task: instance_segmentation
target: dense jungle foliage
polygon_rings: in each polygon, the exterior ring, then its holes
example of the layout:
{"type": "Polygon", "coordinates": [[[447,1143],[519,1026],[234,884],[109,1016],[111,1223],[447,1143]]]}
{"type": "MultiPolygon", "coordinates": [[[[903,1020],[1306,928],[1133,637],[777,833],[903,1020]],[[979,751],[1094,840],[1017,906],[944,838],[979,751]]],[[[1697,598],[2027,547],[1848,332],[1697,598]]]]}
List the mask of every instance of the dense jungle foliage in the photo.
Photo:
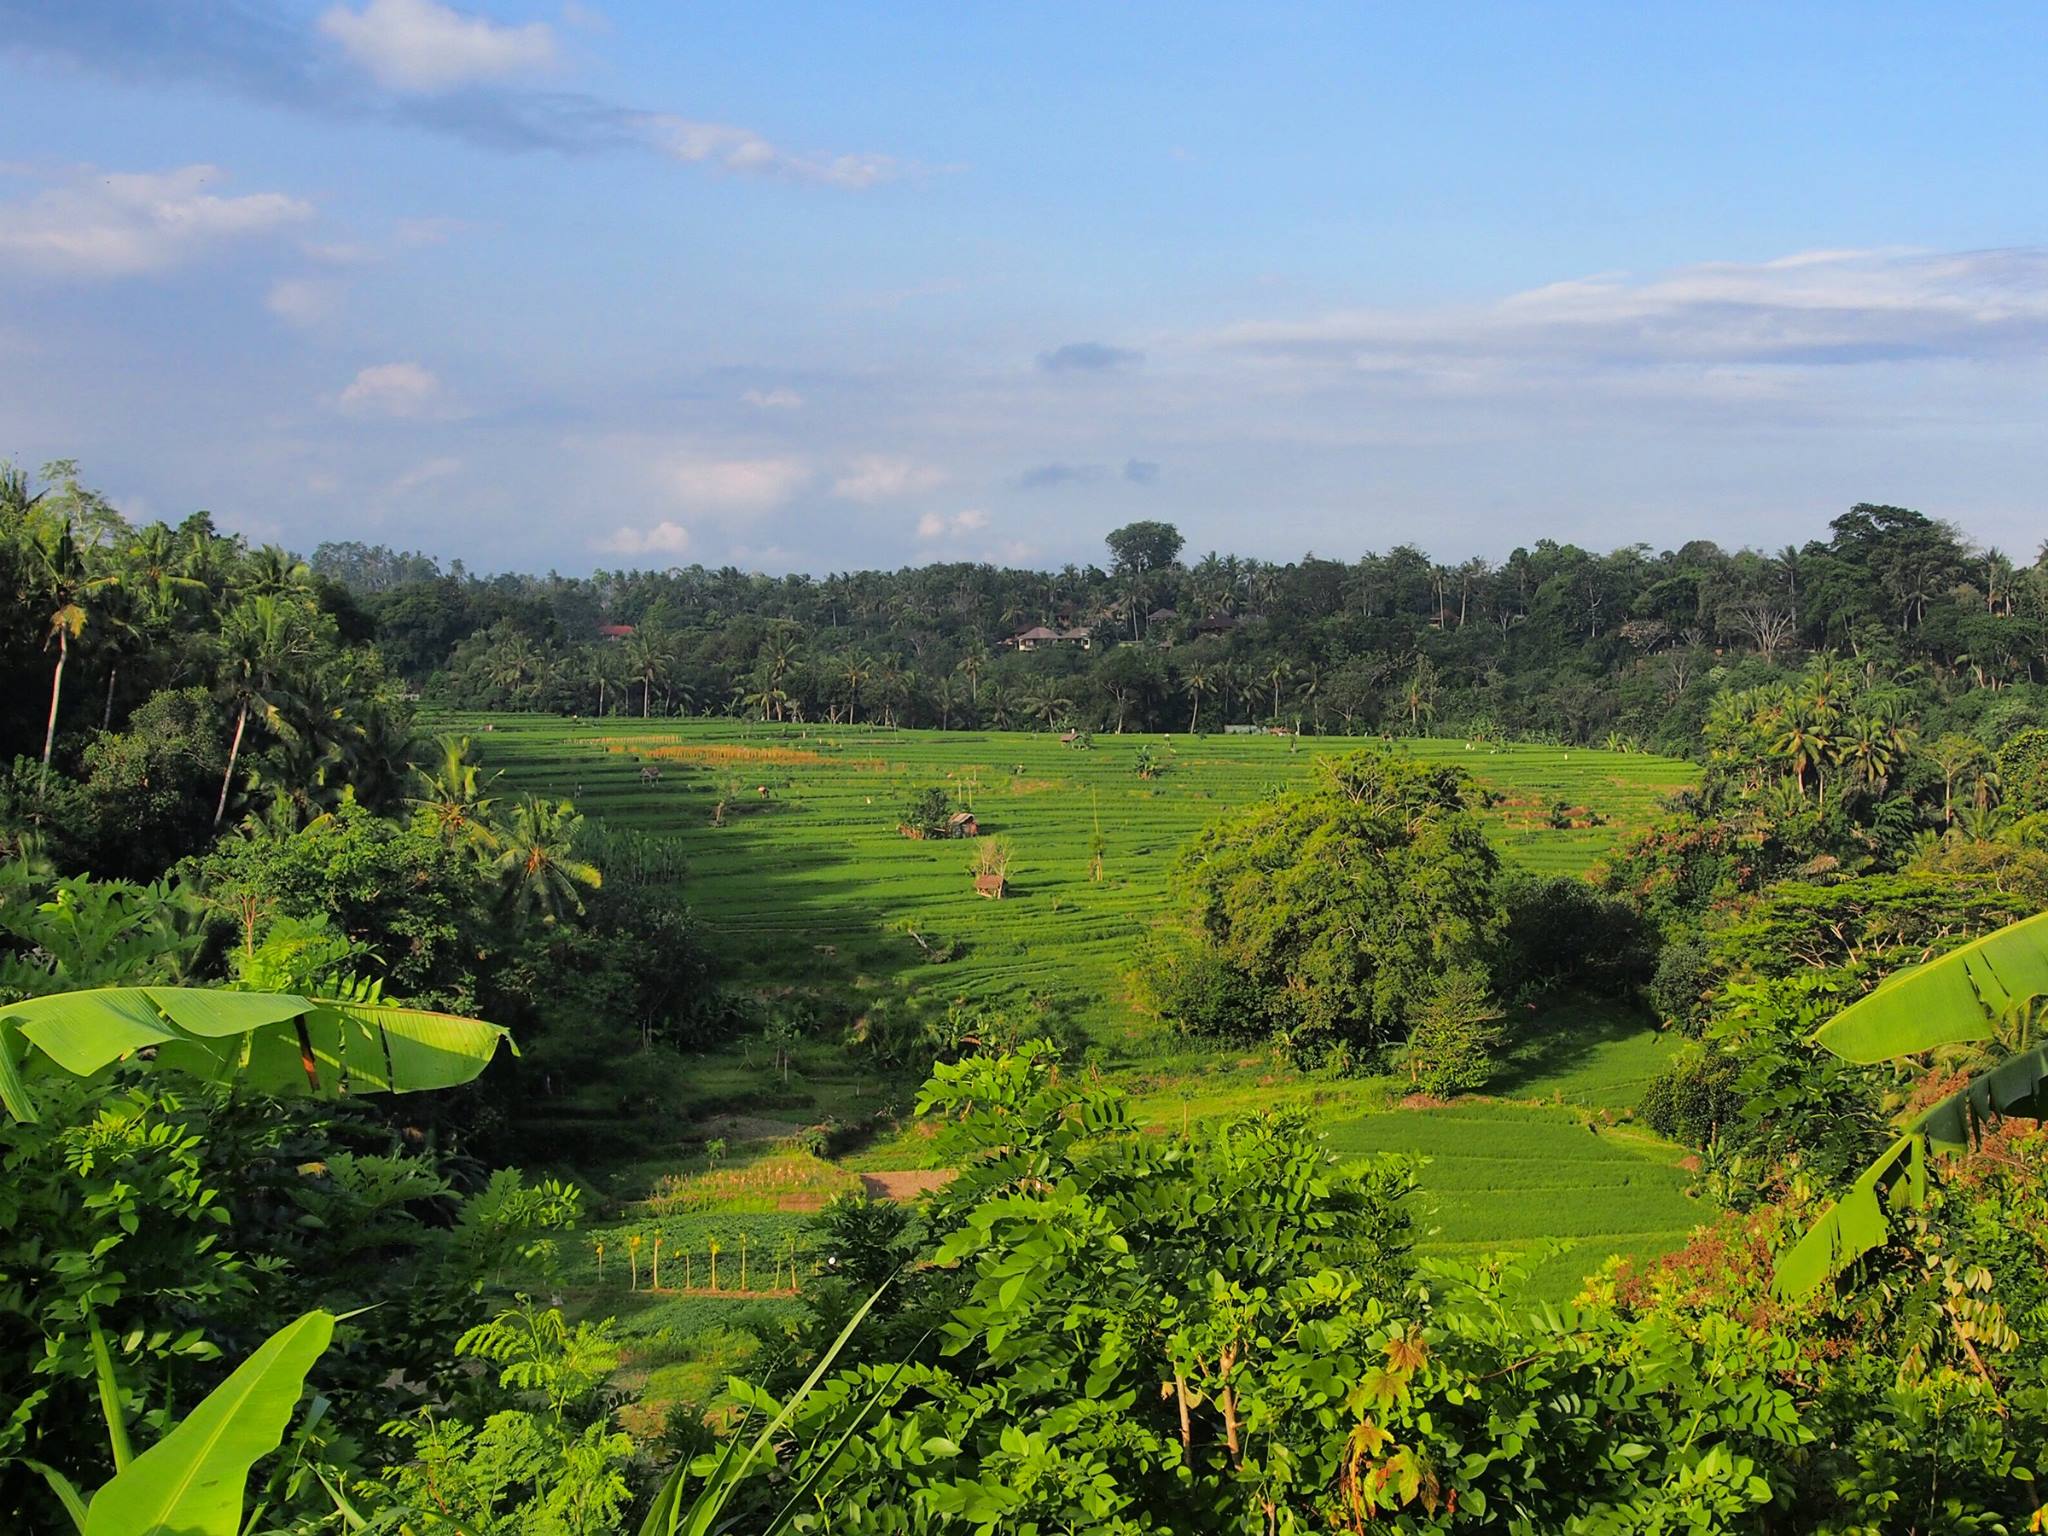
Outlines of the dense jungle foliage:
{"type": "MultiPolygon", "coordinates": [[[[701,571],[481,580],[387,551],[329,544],[310,563],[189,520],[135,527],[64,466],[0,475],[0,763],[0,1519],[9,1529],[153,1532],[975,1531],[2038,1532],[2048,1465],[2048,1047],[2048,719],[2048,561],[2022,568],[1916,512],[1859,506],[1799,550],[1588,553],[1542,542],[1501,565],[1438,566],[1410,548],[1353,562],[1180,561],[1179,534],[1154,523],[1110,535],[1110,568],[1045,575],[965,567],[785,580],[701,571]],[[1299,1107],[1150,1125],[1055,1017],[949,1008],[938,991],[870,1000],[844,1049],[902,1088],[949,1178],[910,1201],[866,1197],[811,1144],[786,1157],[821,1180],[784,1311],[710,1326],[736,1368],[705,1411],[649,1423],[620,1382],[628,1319],[588,1308],[594,1183],[561,1175],[563,1104],[595,1094],[625,1151],[663,1152],[660,1114],[721,1042],[745,1041],[764,1093],[838,1023],[730,980],[688,906],[719,895],[565,799],[505,793],[473,741],[420,728],[430,702],[517,709],[1107,730],[1244,726],[1644,743],[1694,758],[1701,780],[1585,880],[1513,873],[1481,835],[1487,795],[1468,774],[1372,742],[1215,819],[1180,855],[1164,917],[1134,967],[1133,1001],[1217,1059],[1266,1045],[1331,1082],[1373,1074],[1431,1101],[1487,1087],[1512,1013],[1561,995],[1644,1012],[1686,1042],[1631,1113],[1587,1123],[1586,1134],[1668,1138],[1713,1212],[1678,1252],[1611,1263],[1566,1307],[1529,1301],[1515,1259],[1422,1253],[1412,1158],[1342,1159],[1299,1107]],[[1001,641],[1038,622],[1089,635],[1022,653],[1001,641]],[[443,1018],[503,1025],[520,1054],[443,1018]],[[428,1041],[455,1065],[409,1077],[428,1041]]],[[[920,831],[944,833],[945,796],[911,807],[920,831]]],[[[661,1266],[636,1234],[611,1265],[661,1266]]],[[[698,1147],[715,1186],[726,1142],[698,1147]]]]}

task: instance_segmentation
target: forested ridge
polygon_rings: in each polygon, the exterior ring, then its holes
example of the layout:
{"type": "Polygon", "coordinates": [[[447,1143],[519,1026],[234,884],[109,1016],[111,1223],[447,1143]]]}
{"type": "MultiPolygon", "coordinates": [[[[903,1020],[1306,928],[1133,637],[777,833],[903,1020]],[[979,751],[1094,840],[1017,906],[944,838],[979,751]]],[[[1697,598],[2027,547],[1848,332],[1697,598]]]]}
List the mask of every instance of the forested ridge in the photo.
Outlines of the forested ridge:
{"type": "MultiPolygon", "coordinates": [[[[1498,564],[1439,565],[1411,546],[1351,561],[1193,559],[1163,522],[1112,530],[1104,566],[1047,574],[959,564],[809,578],[699,570],[482,578],[380,548],[324,543],[307,558],[222,533],[206,515],[138,526],[65,465],[0,472],[0,1160],[0,1525],[100,1533],[924,1531],[2038,1532],[2048,1416],[2048,576],[1915,511],[1857,505],[1799,549],[1590,552],[1541,541],[1498,564]],[[1058,980],[979,991],[958,979],[956,940],[917,923],[873,938],[909,960],[849,970],[792,914],[780,975],[739,974],[720,939],[720,890],[661,832],[592,815],[572,768],[514,791],[496,730],[444,728],[454,708],[547,715],[566,752],[762,861],[749,819],[804,825],[806,785],[914,730],[1013,732],[858,813],[1030,948],[1047,909],[994,790],[1071,799],[1097,900],[1119,900],[1112,839],[1070,783],[986,761],[1019,741],[1203,808],[1107,1006],[1130,1016],[1119,1042],[1088,1038],[1058,980]],[[1679,1169],[1700,1223],[1671,1251],[1616,1250],[1560,1304],[1528,1288],[1551,1246],[1435,1245],[1416,1157],[1339,1154],[1337,1107],[1365,1103],[1382,1129],[1448,1110],[1540,1213],[1570,1161],[1679,1169]],[[1533,742],[1622,771],[1648,751],[1689,759],[1685,787],[1611,842],[1585,877],[1518,870],[1489,835],[1506,813],[1480,773],[1533,742]],[[1619,1020],[1656,1067],[1622,1102],[1566,1103],[1566,1073],[1512,1097],[1519,1055],[1587,1053],[1594,1019],[1619,1020]],[[1196,747],[1228,729],[1261,731],[1272,780],[1228,801],[1196,747]],[[1538,1118],[1586,1152],[1518,1160],[1512,1127],[1538,1118]],[[859,1155],[918,1147],[908,1193],[859,1155]],[[708,713],[748,736],[689,753],[708,713]]],[[[1597,812],[1557,801],[1550,824],[1591,835],[1597,812]]]]}
{"type": "Polygon", "coordinates": [[[589,578],[470,575],[425,558],[352,543],[322,544],[311,557],[315,572],[347,587],[378,626],[380,650],[395,674],[463,704],[582,712],[708,710],[919,725],[1021,727],[1065,717],[1103,729],[1167,731],[1254,721],[1358,733],[1396,730],[1601,742],[1610,735],[1675,755],[1694,755],[1708,705],[1730,678],[1762,678],[1808,654],[1828,650],[1914,687],[1919,706],[2000,737],[2040,718],[2032,687],[2048,681],[2048,567],[2034,550],[2015,557],[1976,545],[1955,526],[1906,508],[1858,504],[1828,524],[1827,536],[1771,552],[1723,549],[1704,537],[1660,553],[1636,544],[1601,553],[1541,538],[1496,564],[1478,558],[1445,565],[1410,543],[1382,555],[1273,562],[1211,553],[1184,561],[1181,536],[1167,523],[1138,523],[1111,533],[1106,563],[1042,573],[969,564],[775,578],[728,569],[600,572],[589,578]],[[1087,637],[1012,655],[1006,643],[1038,626],[1087,637]],[[605,624],[633,631],[602,640],[605,624]]]}

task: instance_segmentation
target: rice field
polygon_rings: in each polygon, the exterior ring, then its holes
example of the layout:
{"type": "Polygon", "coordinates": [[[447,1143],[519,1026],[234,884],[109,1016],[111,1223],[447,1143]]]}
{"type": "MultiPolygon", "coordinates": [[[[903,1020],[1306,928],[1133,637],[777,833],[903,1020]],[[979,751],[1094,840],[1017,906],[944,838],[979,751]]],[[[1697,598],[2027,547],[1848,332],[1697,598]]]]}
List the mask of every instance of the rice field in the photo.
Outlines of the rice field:
{"type": "MultiPolygon", "coordinates": [[[[1315,758],[1362,745],[1343,738],[1098,736],[1088,748],[1063,745],[1053,733],[942,732],[787,726],[726,720],[576,722],[548,716],[443,715],[432,726],[469,733],[488,767],[504,772],[501,787],[567,797],[607,826],[671,838],[682,855],[685,890],[726,965],[742,983],[801,988],[896,980],[970,997],[1036,992],[1069,1003],[1094,1039],[1127,1049],[1135,1044],[1121,999],[1136,940],[1164,909],[1168,870],[1178,849],[1219,812],[1305,779],[1315,758]],[[1012,847],[1008,886],[1000,902],[976,895],[969,842],[909,840],[897,830],[909,800],[934,787],[1012,847]],[[1138,777],[1141,750],[1158,763],[1157,778],[1138,777]]],[[[1666,796],[1693,781],[1689,764],[1645,755],[1420,739],[1398,745],[1424,760],[1458,762],[1497,798],[1484,813],[1490,836],[1510,863],[1546,874],[1581,873],[1617,841],[1652,820],[1666,796]]]]}
{"type": "MultiPolygon", "coordinates": [[[[505,790],[568,797],[662,879],[676,878],[738,985],[848,999],[897,987],[986,1000],[1033,995],[1067,1011],[1092,1041],[1088,1063],[1131,1091],[1139,1121],[1161,1132],[1284,1103],[1306,1106],[1342,1153],[1401,1151],[1425,1157],[1417,1226],[1424,1255],[1520,1249],[1536,1263],[1530,1295],[1563,1299],[1609,1254],[1673,1248],[1708,1211],[1686,1196],[1677,1152],[1622,1120],[1672,1046],[1626,1010],[1574,1002],[1523,1020],[1487,1096],[1444,1106],[1403,1106],[1397,1083],[1304,1078],[1267,1052],[1223,1053],[1135,1022],[1124,996],[1139,939],[1166,909],[1168,869],[1181,846],[1218,813],[1306,779],[1314,758],[1362,745],[1338,738],[1098,736],[1084,749],[1047,733],[917,732],[750,723],[452,715],[430,723],[468,734],[505,790]],[[909,801],[934,787],[1014,850],[1003,900],[975,894],[972,842],[908,839],[898,829],[909,801]],[[1158,764],[1158,777],[1139,777],[1141,750],[1158,764]]],[[[775,1176],[804,1186],[793,1206],[730,1167],[714,1173],[650,1147],[650,1163],[620,1171],[633,1190],[609,1234],[664,1232],[664,1292],[681,1283],[672,1266],[688,1252],[692,1295],[623,1292],[612,1249],[600,1288],[591,1252],[578,1255],[565,1279],[591,1301],[630,1311],[650,1363],[684,1348],[685,1323],[711,1328],[736,1308],[790,1306],[773,1298],[702,1295],[710,1237],[731,1245],[745,1222],[751,1243],[786,1247],[817,1195],[851,1174],[807,1167],[775,1176]]],[[[1506,863],[1546,874],[1580,874],[1693,780],[1689,764],[1637,754],[1422,739],[1397,749],[1465,767],[1489,794],[1485,824],[1506,863]]],[[[810,1107],[775,1109],[789,1124],[872,1117],[882,1092],[823,1037],[800,1048],[795,1091],[810,1107]]],[[[841,1170],[917,1170],[934,1160],[925,1128],[911,1122],[841,1161],[841,1170]]],[[[704,1103],[730,1108],[767,1080],[761,1061],[725,1051],[701,1060],[704,1103]]],[[[694,1379],[696,1364],[657,1368],[694,1379]]]]}

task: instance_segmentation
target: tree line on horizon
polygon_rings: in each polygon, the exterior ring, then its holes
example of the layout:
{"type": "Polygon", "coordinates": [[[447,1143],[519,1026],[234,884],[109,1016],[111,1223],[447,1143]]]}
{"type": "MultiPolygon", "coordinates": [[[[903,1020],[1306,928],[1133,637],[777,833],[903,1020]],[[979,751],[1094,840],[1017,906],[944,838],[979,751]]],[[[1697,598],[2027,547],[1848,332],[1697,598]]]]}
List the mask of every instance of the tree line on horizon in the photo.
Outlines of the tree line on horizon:
{"type": "Polygon", "coordinates": [[[1661,552],[1634,543],[1604,554],[1542,538],[1499,561],[1438,562],[1410,543],[1348,562],[1314,556],[1279,563],[1212,552],[1188,562],[1172,524],[1140,522],[1110,533],[1104,564],[1042,572],[964,563],[780,578],[701,566],[574,576],[478,575],[375,545],[323,543],[310,564],[362,607],[391,673],[452,704],[582,714],[729,714],[764,719],[896,726],[1179,731],[1253,724],[1320,732],[1507,736],[1690,752],[1716,692],[1768,679],[1815,653],[1836,652],[1870,673],[1902,678],[1944,724],[1984,725],[1990,744],[2045,718],[2037,689],[2048,682],[2048,557],[2022,563],[1910,508],[1861,504],[1831,521],[1828,537],[1774,551],[1726,550],[1704,538],[1661,552]],[[1037,627],[1067,636],[1020,651],[1015,638],[1037,627]]]}

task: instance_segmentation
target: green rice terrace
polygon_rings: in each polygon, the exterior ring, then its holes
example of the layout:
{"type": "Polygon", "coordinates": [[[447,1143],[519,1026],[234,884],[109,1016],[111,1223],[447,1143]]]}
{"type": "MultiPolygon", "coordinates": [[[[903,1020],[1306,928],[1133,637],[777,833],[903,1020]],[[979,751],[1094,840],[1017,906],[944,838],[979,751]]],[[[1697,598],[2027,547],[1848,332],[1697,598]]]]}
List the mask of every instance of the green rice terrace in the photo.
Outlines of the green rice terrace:
{"type": "MultiPolygon", "coordinates": [[[[1340,738],[1103,736],[1070,745],[1051,733],[951,733],[703,721],[573,721],[541,716],[440,715],[434,727],[469,733],[500,788],[565,796],[606,826],[672,840],[687,897],[738,984],[858,1000],[897,988],[992,1000],[1030,995],[1058,999],[1090,1041],[1083,1064],[1129,1090],[1140,1122],[1169,1134],[1190,1122],[1287,1103],[1309,1107],[1341,1153],[1409,1152],[1425,1159],[1421,1213],[1426,1253],[1527,1252],[1534,1295],[1563,1299],[1611,1253],[1668,1250],[1702,1217],[1674,1148],[1628,1122],[1627,1113],[1675,1044],[1624,1009],[1574,1001],[1516,1020],[1520,1042],[1481,1097],[1443,1104],[1409,1098],[1394,1080],[1309,1078],[1266,1050],[1226,1051],[1180,1038],[1138,1017],[1125,1000],[1136,943],[1164,909],[1168,871],[1178,848],[1217,813],[1305,776],[1314,757],[1358,745],[1340,738]],[[971,841],[909,838],[898,826],[907,802],[932,786],[1015,849],[1001,900],[977,895],[971,841]],[[1157,763],[1157,777],[1139,777],[1141,749],[1157,763]]],[[[806,1262],[804,1217],[841,1189],[907,1197],[941,1175],[905,1097],[823,1037],[796,1046],[786,1081],[758,1041],[697,1058],[672,1153],[581,1169],[608,1213],[567,1257],[564,1281],[592,1310],[618,1312],[636,1343],[626,1383],[653,1401],[696,1398],[751,1348],[754,1333],[719,1321],[790,1304],[791,1257],[806,1262]],[[864,1127],[848,1154],[830,1162],[801,1147],[806,1126],[864,1127]],[[662,1237],[661,1289],[651,1290],[655,1236],[662,1237]],[[718,1290],[709,1288],[712,1242],[720,1244],[718,1290]]],[[[1690,765],[1640,754],[1423,739],[1401,749],[1466,767],[1490,793],[1489,830],[1507,861],[1545,873],[1581,873],[1693,778],[1690,765]]]]}

